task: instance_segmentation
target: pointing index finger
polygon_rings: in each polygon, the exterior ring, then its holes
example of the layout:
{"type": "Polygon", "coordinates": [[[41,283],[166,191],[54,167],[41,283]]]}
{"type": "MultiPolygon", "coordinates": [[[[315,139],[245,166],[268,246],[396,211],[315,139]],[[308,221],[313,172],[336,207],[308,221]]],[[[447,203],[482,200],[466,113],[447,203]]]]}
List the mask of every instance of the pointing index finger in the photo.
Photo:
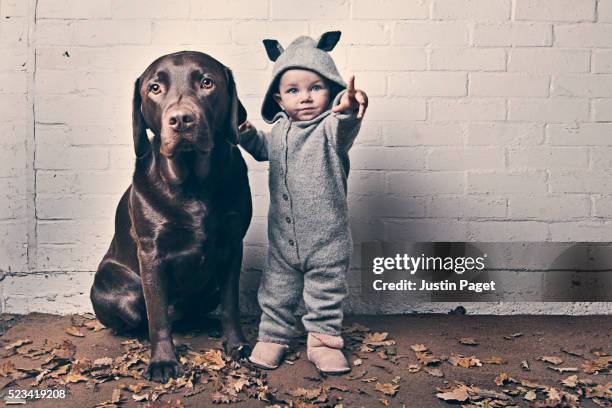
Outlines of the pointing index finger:
{"type": "Polygon", "coordinates": [[[355,80],[355,75],[351,75],[348,82],[347,93],[350,95],[348,96],[353,96],[355,93],[355,84],[354,86],[355,80]]]}

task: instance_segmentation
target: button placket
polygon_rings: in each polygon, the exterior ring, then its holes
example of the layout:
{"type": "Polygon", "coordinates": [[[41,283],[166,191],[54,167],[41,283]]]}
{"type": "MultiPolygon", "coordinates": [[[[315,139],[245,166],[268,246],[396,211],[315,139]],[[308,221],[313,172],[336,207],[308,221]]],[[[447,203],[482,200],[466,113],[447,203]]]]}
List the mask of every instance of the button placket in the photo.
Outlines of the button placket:
{"type": "Polygon", "coordinates": [[[282,199],[288,204],[286,208],[286,214],[290,214],[285,217],[288,229],[287,232],[292,238],[288,239],[287,242],[294,250],[295,255],[298,261],[300,260],[299,249],[296,234],[292,205],[290,198],[290,195],[287,176],[289,163],[288,164],[289,144],[288,136],[293,122],[289,119],[288,127],[285,134],[284,141],[281,138],[281,150],[284,156],[279,169],[279,174],[284,182],[284,190],[281,194],[282,199]]]}

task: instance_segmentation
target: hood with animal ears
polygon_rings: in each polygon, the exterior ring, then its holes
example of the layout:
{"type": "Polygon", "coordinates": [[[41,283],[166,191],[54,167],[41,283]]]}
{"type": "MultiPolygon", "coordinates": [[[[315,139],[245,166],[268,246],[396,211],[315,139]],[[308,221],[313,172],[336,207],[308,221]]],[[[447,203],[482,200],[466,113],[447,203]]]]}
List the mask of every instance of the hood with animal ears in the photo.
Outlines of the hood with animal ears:
{"type": "Polygon", "coordinates": [[[267,39],[263,40],[268,57],[275,62],[271,81],[263,101],[261,112],[263,119],[268,123],[272,123],[276,115],[281,109],[273,97],[274,93],[278,92],[278,83],[282,74],[287,70],[292,68],[312,70],[329,81],[338,85],[341,89],[345,89],[347,85],[341,77],[335,64],[329,53],[335,47],[341,36],[341,31],[331,31],[323,34],[317,41],[307,36],[301,36],[295,39],[285,50],[277,40],[267,39]]]}

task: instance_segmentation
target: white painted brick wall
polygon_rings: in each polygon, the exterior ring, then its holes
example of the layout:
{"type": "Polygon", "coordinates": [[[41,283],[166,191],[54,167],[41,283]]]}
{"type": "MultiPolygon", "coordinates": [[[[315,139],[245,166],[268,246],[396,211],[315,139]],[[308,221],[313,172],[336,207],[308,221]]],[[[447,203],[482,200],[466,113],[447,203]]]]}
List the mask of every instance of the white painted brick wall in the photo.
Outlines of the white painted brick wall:
{"type": "MultiPolygon", "coordinates": [[[[343,30],[342,40],[332,54],[344,76],[355,72],[357,85],[369,93],[371,104],[352,153],[349,200],[355,244],[365,240],[576,240],[611,241],[612,231],[612,0],[335,0],[331,1],[243,0],[218,1],[196,0],[0,0],[0,133],[0,273],[8,275],[0,284],[0,310],[19,311],[45,310],[59,312],[89,310],[87,291],[92,276],[112,237],[115,203],[130,181],[133,164],[130,123],[131,95],[134,79],[156,56],[184,49],[206,51],[234,69],[240,95],[253,123],[264,128],[258,112],[271,70],[260,40],[277,37],[284,45],[300,34],[318,35],[330,29],[343,30]]],[[[255,285],[266,256],[267,166],[248,157],[255,215],[248,235],[243,279],[255,285]]],[[[356,311],[445,310],[446,306],[371,306],[361,304],[355,292],[348,303],[356,311]]],[[[564,309],[576,313],[601,312],[601,308],[586,305],[564,309]]],[[[500,313],[529,311],[520,307],[495,310],[500,313]]],[[[356,282],[359,270],[352,270],[350,282],[356,282]]],[[[253,303],[253,288],[244,295],[253,303]]]]}

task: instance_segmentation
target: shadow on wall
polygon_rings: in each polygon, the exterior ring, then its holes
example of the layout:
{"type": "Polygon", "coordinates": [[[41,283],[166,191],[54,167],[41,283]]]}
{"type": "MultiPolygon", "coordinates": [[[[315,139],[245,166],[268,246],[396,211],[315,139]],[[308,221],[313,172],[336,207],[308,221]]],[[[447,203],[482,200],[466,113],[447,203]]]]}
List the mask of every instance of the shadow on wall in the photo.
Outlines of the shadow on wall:
{"type": "Polygon", "coordinates": [[[612,291],[612,243],[575,243],[565,250],[552,262],[550,267],[551,273],[543,274],[542,284],[543,292],[542,301],[557,301],[561,299],[568,302],[578,302],[582,301],[603,302],[610,301],[610,295],[612,291]]]}

